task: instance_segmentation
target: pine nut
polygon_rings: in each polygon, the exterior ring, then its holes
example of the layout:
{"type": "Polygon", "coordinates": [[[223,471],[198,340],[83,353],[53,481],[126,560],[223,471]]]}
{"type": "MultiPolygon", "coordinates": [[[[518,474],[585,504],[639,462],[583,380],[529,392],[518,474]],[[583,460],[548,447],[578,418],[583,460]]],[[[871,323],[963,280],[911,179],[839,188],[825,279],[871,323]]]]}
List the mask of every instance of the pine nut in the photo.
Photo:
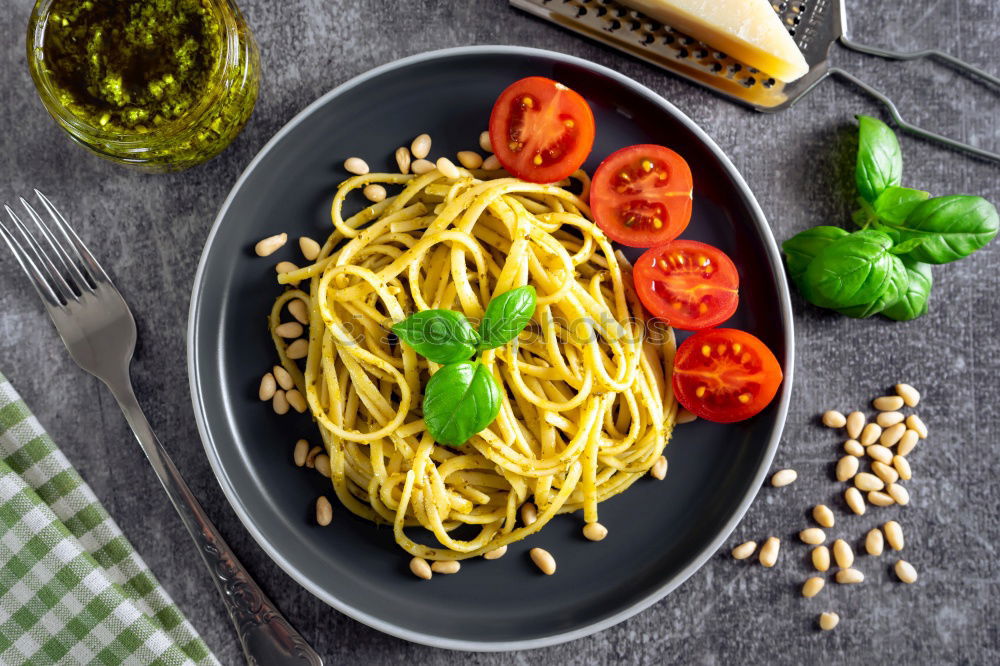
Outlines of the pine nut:
{"type": "Polygon", "coordinates": [[[409,567],[412,573],[419,578],[426,580],[430,580],[433,574],[430,566],[424,558],[415,557],[410,560],[409,567]]]}
{"type": "Polygon", "coordinates": [[[870,530],[866,535],[865,544],[865,548],[867,553],[872,556],[881,556],[883,551],[884,543],[883,534],[879,529],[875,528],[870,530]]]}
{"type": "Polygon", "coordinates": [[[290,314],[299,322],[304,325],[309,323],[309,317],[308,308],[305,303],[305,302],[300,299],[293,299],[288,302],[287,308],[290,314]]]}
{"type": "Polygon", "coordinates": [[[895,445],[900,440],[907,429],[903,423],[898,423],[889,427],[883,431],[880,437],[880,443],[884,446],[889,447],[895,445]]]}
{"type": "Polygon", "coordinates": [[[456,156],[459,162],[464,168],[472,170],[480,168],[483,162],[483,158],[478,152],[465,150],[466,151],[459,151],[456,156]]]}
{"type": "Polygon", "coordinates": [[[452,180],[457,179],[461,176],[461,173],[452,161],[446,157],[439,157],[436,162],[436,167],[441,174],[447,178],[452,180]]]}
{"type": "Polygon", "coordinates": [[[862,491],[881,491],[885,486],[884,482],[875,475],[865,472],[861,472],[856,475],[853,480],[856,488],[862,491]]]}
{"type": "Polygon", "coordinates": [[[272,407],[274,412],[279,415],[285,415],[289,410],[289,404],[286,398],[285,392],[282,390],[277,390],[274,394],[272,400],[272,407]]]}
{"type": "Polygon", "coordinates": [[[293,458],[294,462],[297,467],[302,467],[304,466],[309,447],[307,440],[303,439],[299,439],[296,443],[293,454],[293,458]]]}
{"type": "Polygon", "coordinates": [[[886,490],[887,494],[899,505],[904,506],[908,504],[910,499],[909,494],[906,488],[900,484],[896,483],[890,483],[886,490]]]}
{"type": "Polygon", "coordinates": [[[280,337],[288,339],[289,338],[293,339],[296,338],[301,337],[304,332],[303,326],[300,323],[292,321],[294,322],[286,322],[275,327],[274,332],[280,337]]]}
{"type": "Polygon", "coordinates": [[[918,404],[921,397],[919,391],[909,384],[902,383],[895,385],[896,392],[903,400],[906,405],[910,407],[914,407],[918,404]]]}
{"type": "Polygon", "coordinates": [[[331,465],[329,456],[325,453],[317,455],[314,462],[314,468],[323,476],[327,478],[331,478],[331,465]]]}
{"type": "Polygon", "coordinates": [[[411,165],[411,170],[414,174],[421,175],[429,172],[435,169],[436,167],[434,163],[424,159],[416,159],[411,165]]]}
{"type": "Polygon", "coordinates": [[[835,579],[838,584],[855,584],[863,582],[864,576],[862,572],[856,569],[850,568],[845,568],[836,572],[835,579]]]}
{"type": "Polygon", "coordinates": [[[845,491],[844,497],[849,508],[857,515],[863,515],[866,510],[864,499],[860,492],[857,488],[851,487],[845,491]]]}
{"type": "Polygon", "coordinates": [[[848,543],[842,539],[836,539],[832,546],[833,557],[838,567],[845,569],[849,568],[853,565],[854,559],[854,554],[852,549],[848,543]]]}
{"type": "Polygon", "coordinates": [[[384,186],[376,183],[370,183],[363,188],[362,193],[369,201],[376,202],[380,202],[385,200],[387,196],[387,192],[384,186]]]}
{"type": "Polygon", "coordinates": [[[897,455],[893,458],[892,463],[898,474],[900,479],[905,480],[910,480],[912,476],[910,465],[906,458],[900,455],[897,455]]]}
{"type": "Polygon", "coordinates": [[[312,446],[306,455],[305,462],[305,466],[311,469],[315,468],[315,460],[323,451],[322,447],[318,446],[312,446]]]}
{"type": "Polygon", "coordinates": [[[493,153],[490,136],[488,131],[482,131],[479,137],[479,145],[482,150],[488,153],[493,153]]]}
{"type": "Polygon", "coordinates": [[[313,239],[305,236],[299,237],[299,246],[301,254],[309,261],[315,261],[319,255],[321,248],[320,244],[313,239]]]}
{"type": "Polygon", "coordinates": [[[748,541],[735,547],[731,552],[732,557],[738,560],[742,560],[746,559],[752,555],[756,549],[757,545],[756,541],[748,541]]]}
{"type": "Polygon", "coordinates": [[[898,396],[884,396],[876,398],[873,400],[872,404],[875,409],[884,412],[893,412],[900,409],[904,406],[904,402],[903,398],[897,395],[898,396]]]}
{"type": "Polygon", "coordinates": [[[298,270],[299,267],[295,264],[289,261],[281,261],[276,264],[275,267],[276,272],[279,274],[289,273],[298,270]]]}
{"type": "Polygon", "coordinates": [[[919,436],[917,432],[913,430],[906,430],[897,445],[897,456],[905,457],[915,449],[918,442],[919,436]]]}
{"type": "Polygon", "coordinates": [[[843,482],[850,480],[857,474],[859,466],[859,459],[852,455],[845,455],[838,460],[835,471],[836,477],[838,481],[843,482]]]}
{"type": "Polygon", "coordinates": [[[802,589],[802,597],[811,598],[815,596],[823,589],[825,582],[823,578],[819,577],[811,577],[804,582],[802,589]]]}
{"type": "Polygon", "coordinates": [[[546,575],[551,575],[555,573],[556,569],[556,561],[550,553],[543,549],[535,547],[530,550],[529,554],[532,560],[539,569],[546,575]]]}
{"type": "Polygon", "coordinates": [[[830,428],[840,428],[846,426],[846,417],[841,412],[834,410],[827,410],[822,416],[822,421],[824,425],[830,428]]]}
{"type": "Polygon", "coordinates": [[[666,457],[661,455],[654,463],[650,471],[651,476],[658,480],[663,480],[667,474],[668,464],[666,457]]]}
{"type": "Polygon", "coordinates": [[[346,171],[356,175],[364,175],[370,172],[368,164],[362,159],[358,157],[351,157],[346,159],[343,165],[346,171]]]}
{"type": "Polygon", "coordinates": [[[894,502],[893,498],[884,492],[878,491],[870,491],[867,495],[867,501],[873,505],[883,507],[892,505],[894,502]]]}
{"type": "Polygon", "coordinates": [[[825,546],[820,545],[812,550],[811,555],[812,563],[815,569],[822,572],[826,572],[829,568],[830,564],[830,550],[825,546]]]}
{"type": "Polygon", "coordinates": [[[686,409],[680,408],[677,412],[675,419],[675,424],[684,424],[689,423],[695,421],[698,417],[694,414],[686,409]]]}
{"type": "Polygon", "coordinates": [[[276,381],[274,376],[269,372],[262,377],[259,388],[259,399],[266,402],[272,399],[276,391],[276,381]]]}
{"type": "Polygon", "coordinates": [[[865,448],[856,439],[849,439],[844,442],[843,448],[845,452],[850,455],[859,457],[865,455],[865,448]]]}
{"type": "Polygon", "coordinates": [[[863,429],[859,439],[860,443],[865,446],[868,446],[876,442],[879,438],[882,432],[882,428],[876,423],[869,423],[863,429]]]}
{"type": "Polygon", "coordinates": [[[818,545],[824,543],[826,538],[825,532],[819,528],[807,528],[799,532],[799,539],[804,543],[812,545],[818,545]]]}
{"type": "Polygon", "coordinates": [[[439,560],[441,561],[436,561],[431,564],[431,569],[434,573],[445,574],[456,574],[460,569],[460,563],[455,560],[439,560]]]}
{"type": "Polygon", "coordinates": [[[840,618],[838,614],[834,612],[824,612],[819,617],[819,625],[822,630],[827,631],[833,630],[839,623],[840,618]]]}
{"type": "Polygon", "coordinates": [[[891,451],[884,446],[878,444],[874,444],[866,448],[867,455],[874,460],[886,464],[891,462],[893,455],[891,451]]]}
{"type": "Polygon", "coordinates": [[[884,429],[903,422],[904,418],[903,414],[897,411],[887,411],[885,412],[880,412],[876,418],[876,423],[884,429]]]}
{"type": "Polygon", "coordinates": [[[892,467],[881,462],[877,461],[872,463],[872,470],[887,486],[897,481],[899,476],[897,471],[892,467]]]}
{"type": "Polygon", "coordinates": [[[521,519],[524,526],[529,526],[537,520],[537,507],[531,502],[527,502],[521,506],[520,511],[521,519]]]}
{"type": "Polygon", "coordinates": [[[503,545],[493,550],[487,552],[483,554],[483,558],[489,560],[493,560],[498,559],[504,555],[507,551],[507,546],[503,545]]]}
{"type": "Polygon", "coordinates": [[[909,563],[903,560],[898,560],[894,566],[894,571],[901,582],[908,584],[916,582],[918,576],[915,568],[909,563]]]}
{"type": "Polygon", "coordinates": [[[784,487],[794,482],[797,478],[797,472],[792,469],[783,469],[775,472],[771,479],[771,483],[773,487],[784,487]]]}
{"type": "Polygon", "coordinates": [[[767,568],[773,567],[776,563],[778,558],[780,546],[780,540],[776,537],[770,536],[765,542],[759,553],[759,561],[761,565],[767,568]]]}
{"type": "Polygon", "coordinates": [[[286,349],[286,355],[289,359],[296,360],[304,358],[308,355],[309,345],[308,340],[301,338],[290,343],[286,349]]]}
{"type": "Polygon", "coordinates": [[[825,505],[820,504],[815,506],[812,511],[812,518],[820,525],[826,528],[830,528],[834,526],[835,520],[833,512],[825,505]]]}
{"type": "Polygon", "coordinates": [[[904,546],[904,539],[902,529],[898,522],[894,521],[887,521],[882,528],[887,542],[893,550],[898,551],[902,550],[904,546]]]}
{"type": "Polygon", "coordinates": [[[926,439],[928,435],[928,431],[927,427],[919,416],[915,415],[911,415],[906,418],[906,426],[910,429],[916,431],[920,439],[926,439]]]}
{"type": "Polygon", "coordinates": [[[294,388],[294,382],[291,375],[285,369],[285,368],[279,365],[275,365],[272,369],[272,373],[276,379],[278,384],[282,389],[287,390],[294,388]]]}
{"type": "Polygon", "coordinates": [[[298,413],[304,413],[308,407],[307,402],[303,395],[297,389],[293,389],[286,392],[285,396],[288,403],[298,413]]]}
{"type": "Polygon", "coordinates": [[[287,233],[281,233],[263,239],[257,242],[254,249],[256,254],[261,257],[265,257],[270,255],[285,245],[287,241],[287,233]]]}
{"type": "Polygon", "coordinates": [[[410,146],[410,151],[413,156],[419,159],[426,158],[430,151],[432,143],[431,137],[428,134],[424,133],[417,136],[412,142],[410,146]]]}
{"type": "Polygon", "coordinates": [[[864,414],[859,411],[854,411],[849,414],[846,419],[846,428],[848,436],[852,439],[858,439],[865,425],[866,419],[864,414]]]}
{"type": "Polygon", "coordinates": [[[395,158],[399,172],[402,174],[408,174],[410,169],[411,159],[411,154],[408,147],[403,146],[396,149],[395,154],[395,158]]]}
{"type": "Polygon", "coordinates": [[[494,155],[489,155],[484,161],[482,166],[483,170],[492,171],[501,169],[501,164],[498,158],[494,155]]]}
{"type": "Polygon", "coordinates": [[[320,496],[316,502],[316,520],[319,525],[323,526],[327,526],[331,523],[333,510],[330,501],[324,496],[320,496]]]}
{"type": "Polygon", "coordinates": [[[595,522],[586,524],[583,529],[583,533],[584,537],[591,541],[595,541],[595,542],[603,540],[607,536],[608,532],[607,528],[599,523],[595,522]]]}

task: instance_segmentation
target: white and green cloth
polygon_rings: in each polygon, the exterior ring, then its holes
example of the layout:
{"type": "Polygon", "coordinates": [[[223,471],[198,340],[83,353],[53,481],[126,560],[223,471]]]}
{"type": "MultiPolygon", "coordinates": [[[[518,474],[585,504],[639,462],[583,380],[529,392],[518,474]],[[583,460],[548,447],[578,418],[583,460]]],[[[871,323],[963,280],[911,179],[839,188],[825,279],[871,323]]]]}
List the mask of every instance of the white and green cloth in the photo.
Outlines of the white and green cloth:
{"type": "Polygon", "coordinates": [[[162,666],[218,663],[86,484],[23,403],[9,382],[0,374],[0,665],[84,664],[162,666]]]}

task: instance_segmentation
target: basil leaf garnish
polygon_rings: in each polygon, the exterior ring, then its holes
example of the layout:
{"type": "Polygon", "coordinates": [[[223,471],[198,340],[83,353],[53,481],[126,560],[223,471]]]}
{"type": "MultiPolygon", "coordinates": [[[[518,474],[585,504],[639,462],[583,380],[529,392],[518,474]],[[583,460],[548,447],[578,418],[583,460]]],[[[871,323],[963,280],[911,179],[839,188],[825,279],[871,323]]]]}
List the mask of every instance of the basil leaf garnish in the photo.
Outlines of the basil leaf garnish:
{"type": "Polygon", "coordinates": [[[859,231],[835,241],[820,251],[809,265],[803,278],[804,296],[818,306],[837,309],[870,304],[883,296],[889,285],[894,260],[899,260],[888,251],[892,246],[892,239],[879,231],[859,231]]]}
{"type": "Polygon", "coordinates": [[[536,292],[533,286],[522,286],[503,293],[492,299],[488,305],[479,328],[480,339],[479,350],[491,349],[502,346],[516,337],[527,325],[535,311],[536,303],[536,292]]]}
{"type": "Polygon", "coordinates": [[[859,143],[855,175],[858,192],[867,201],[874,202],[883,191],[890,187],[899,185],[901,181],[902,159],[899,143],[893,131],[882,121],[868,116],[858,116],[859,128],[859,143]]]}
{"type": "Polygon", "coordinates": [[[930,197],[929,192],[903,187],[892,186],[884,190],[873,203],[874,212],[879,219],[889,223],[900,223],[922,202],[930,197]]]}
{"type": "Polygon", "coordinates": [[[908,279],[907,289],[896,303],[884,310],[882,314],[891,319],[899,321],[908,321],[921,316],[927,312],[930,293],[933,284],[933,280],[930,265],[905,258],[901,260],[906,268],[908,279]]]}
{"type": "Polygon", "coordinates": [[[898,236],[900,243],[917,238],[924,239],[921,244],[906,254],[914,260],[931,264],[941,264],[961,259],[987,244],[996,236],[1000,227],[1000,218],[995,207],[982,197],[963,195],[933,197],[917,205],[903,221],[895,222],[885,221],[884,225],[898,236]]]}
{"type": "Polygon", "coordinates": [[[801,287],[801,280],[809,264],[821,250],[836,240],[848,235],[847,231],[839,227],[829,226],[816,226],[800,233],[785,241],[782,245],[782,249],[786,257],[786,262],[790,279],[801,287]]]}
{"type": "Polygon", "coordinates": [[[481,363],[468,361],[444,366],[431,377],[425,388],[423,402],[424,419],[429,432],[437,443],[455,447],[462,445],[471,437],[488,426],[498,416],[500,405],[500,388],[488,368],[481,363]]]}
{"type": "Polygon", "coordinates": [[[433,309],[418,312],[391,327],[392,331],[402,340],[422,356],[435,363],[444,364],[468,360],[475,352],[480,338],[463,314],[451,310],[433,309]]]}
{"type": "Polygon", "coordinates": [[[847,316],[855,318],[866,318],[883,311],[887,308],[895,305],[906,292],[908,285],[908,275],[903,261],[895,255],[889,254],[886,259],[887,266],[884,287],[879,295],[864,304],[850,307],[838,308],[838,312],[847,316]]]}

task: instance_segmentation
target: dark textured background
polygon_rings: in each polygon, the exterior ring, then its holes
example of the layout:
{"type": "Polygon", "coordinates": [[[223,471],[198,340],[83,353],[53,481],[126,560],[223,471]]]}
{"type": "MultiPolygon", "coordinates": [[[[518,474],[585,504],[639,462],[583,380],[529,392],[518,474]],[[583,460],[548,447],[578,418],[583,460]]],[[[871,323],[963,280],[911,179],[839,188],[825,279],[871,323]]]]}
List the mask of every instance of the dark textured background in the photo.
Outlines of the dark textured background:
{"type": "MultiPolygon", "coordinates": [[[[220,158],[180,175],[146,176],[103,162],[71,144],[43,110],[26,71],[23,40],[31,0],[16,0],[0,16],[0,201],[40,188],[54,198],[116,279],[137,315],[141,340],[132,374],[147,414],[210,515],[265,589],[330,663],[716,663],[808,662],[997,663],[1000,659],[1000,571],[995,544],[1000,536],[1000,497],[993,455],[1000,430],[996,408],[1000,345],[994,329],[1000,309],[1000,241],[959,263],[937,269],[930,314],[910,324],[848,320],[807,306],[794,294],[797,363],[791,410],[776,465],[797,468],[800,480],[786,489],[765,488],[730,542],[776,534],[785,541],[780,564],[771,570],[732,561],[722,552],[676,592],[642,614],[610,630],[570,644],[525,653],[466,655],[412,645],[376,632],[337,613],[301,589],[262,553],[230,510],[208,466],[193,422],[185,365],[185,334],[189,294],[199,253],[221,201],[247,163],[273,133],[311,100],[352,76],[400,57],[446,46],[499,43],[521,44],[575,54],[616,69],[661,93],[700,124],[732,158],[757,196],[779,241],[810,225],[848,222],[852,115],[880,112],[870,100],[834,82],[826,82],[793,109],[774,116],[752,114],[646,65],[511,10],[502,0],[385,2],[380,0],[244,0],[240,2],[261,46],[265,77],[256,112],[242,135],[220,158]],[[900,379],[912,382],[926,395],[920,410],[934,434],[912,454],[911,505],[847,518],[830,471],[840,440],[816,425],[816,415],[829,407],[856,408],[900,379]],[[807,548],[792,541],[819,500],[836,507],[839,523],[830,533],[853,541],[891,516],[899,519],[907,536],[905,555],[922,576],[916,586],[900,586],[888,571],[893,558],[858,558],[868,578],[861,586],[829,586],[812,601],[801,598],[797,589],[808,573],[807,548]],[[831,634],[814,631],[815,616],[824,609],[840,612],[842,625],[831,634]]],[[[7,374],[225,664],[241,663],[233,632],[194,552],[110,396],[70,361],[16,265],[0,257],[0,371],[7,374]]],[[[860,41],[906,49],[935,46],[1000,72],[1000,5],[994,0],[849,0],[852,34],[860,41]]],[[[937,130],[999,151],[998,95],[937,65],[897,64],[836,51],[834,61],[886,90],[907,116],[937,130]]],[[[972,193],[1000,202],[1000,169],[904,137],[905,183],[941,194],[972,193]]]]}

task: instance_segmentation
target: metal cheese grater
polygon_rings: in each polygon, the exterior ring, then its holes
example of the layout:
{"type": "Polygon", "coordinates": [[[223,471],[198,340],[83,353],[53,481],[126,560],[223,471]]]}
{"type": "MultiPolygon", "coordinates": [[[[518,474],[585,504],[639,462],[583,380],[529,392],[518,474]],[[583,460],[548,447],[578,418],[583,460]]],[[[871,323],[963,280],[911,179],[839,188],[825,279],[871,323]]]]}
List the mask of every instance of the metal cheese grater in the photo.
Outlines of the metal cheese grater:
{"type": "Polygon", "coordinates": [[[925,50],[909,53],[896,52],[857,44],[847,37],[845,0],[772,0],[772,6],[786,25],[810,67],[807,75],[789,84],[778,81],[684,34],[614,0],[510,0],[511,5],[649,62],[713,90],[725,97],[762,112],[775,112],[789,107],[827,77],[835,76],[856,86],[884,104],[898,127],[906,132],[988,160],[1000,162],[1000,155],[912,125],[903,119],[894,103],[882,93],[844,70],[831,66],[827,59],[834,43],[858,52],[894,60],[935,59],[1000,89],[1000,78],[938,50],[925,50]]]}

